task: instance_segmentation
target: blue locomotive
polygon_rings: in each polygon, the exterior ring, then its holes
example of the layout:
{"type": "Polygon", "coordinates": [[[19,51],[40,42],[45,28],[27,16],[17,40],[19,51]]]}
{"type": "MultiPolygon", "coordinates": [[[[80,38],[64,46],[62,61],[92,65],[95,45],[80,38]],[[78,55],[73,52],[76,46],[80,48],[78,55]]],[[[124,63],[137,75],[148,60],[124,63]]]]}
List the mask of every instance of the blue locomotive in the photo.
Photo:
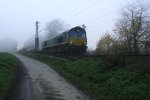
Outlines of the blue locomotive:
{"type": "Polygon", "coordinates": [[[42,51],[52,54],[84,54],[86,51],[87,45],[87,41],[86,32],[84,28],[78,26],[76,27],[75,27],[58,35],[57,36],[47,40],[42,43],[42,51]]]}

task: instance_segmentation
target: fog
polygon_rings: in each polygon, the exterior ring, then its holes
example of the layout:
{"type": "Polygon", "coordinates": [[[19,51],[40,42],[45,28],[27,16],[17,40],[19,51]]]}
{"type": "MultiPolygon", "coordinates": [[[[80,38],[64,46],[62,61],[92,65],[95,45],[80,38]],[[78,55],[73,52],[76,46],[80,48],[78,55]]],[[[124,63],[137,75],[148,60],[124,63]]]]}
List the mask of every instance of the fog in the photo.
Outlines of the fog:
{"type": "MultiPolygon", "coordinates": [[[[18,49],[18,50],[23,48],[27,50],[28,51],[34,51],[35,49],[35,36],[32,36],[24,42],[23,47],[18,49]]],[[[42,48],[42,42],[46,39],[46,35],[40,34],[39,37],[40,37],[39,40],[39,48],[37,49],[41,50],[42,48]]]]}
{"type": "Polygon", "coordinates": [[[9,38],[7,38],[0,40],[0,52],[16,52],[17,48],[17,44],[16,40],[13,39],[8,37],[9,38]]]}
{"type": "MultiPolygon", "coordinates": [[[[17,43],[17,49],[19,49],[26,45],[30,43],[33,47],[35,32],[35,22],[39,20],[39,30],[43,30],[46,26],[48,22],[52,21],[54,19],[60,19],[69,26],[70,24],[69,29],[70,28],[78,26],[85,24],[86,26],[88,47],[91,49],[95,49],[96,45],[96,43],[102,34],[108,31],[109,33],[113,34],[113,30],[116,22],[120,16],[120,13],[123,7],[126,7],[126,5],[134,3],[141,0],[87,0],[73,0],[75,1],[69,0],[1,0],[0,3],[0,10],[1,14],[0,19],[1,24],[0,25],[0,51],[9,51],[8,49],[8,48],[12,48],[10,51],[11,51],[15,50],[16,46],[16,41],[17,43]],[[11,37],[10,41],[10,43],[9,42],[9,38],[5,38],[7,37],[11,37]],[[15,41],[11,42],[13,40],[15,41]]],[[[39,39],[41,40],[44,38],[40,36],[46,36],[46,31],[41,31],[39,34],[39,39]]],[[[149,0],[142,0],[142,2],[146,2],[149,3],[149,0]]]]}

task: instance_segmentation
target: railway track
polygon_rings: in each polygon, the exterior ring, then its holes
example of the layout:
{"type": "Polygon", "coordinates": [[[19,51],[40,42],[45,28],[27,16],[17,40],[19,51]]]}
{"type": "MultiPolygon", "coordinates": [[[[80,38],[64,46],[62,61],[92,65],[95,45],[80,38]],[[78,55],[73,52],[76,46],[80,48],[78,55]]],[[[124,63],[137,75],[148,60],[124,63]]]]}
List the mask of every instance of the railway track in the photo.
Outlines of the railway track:
{"type": "Polygon", "coordinates": [[[111,60],[109,59],[120,59],[121,58],[122,59],[134,57],[135,58],[142,58],[147,59],[145,58],[150,58],[150,55],[63,55],[65,54],[59,55],[61,54],[57,55],[53,55],[41,52],[38,53],[43,54],[49,56],[50,58],[54,58],[59,59],[64,61],[69,62],[81,59],[88,58],[102,58],[107,60],[107,59],[111,60]]]}
{"type": "Polygon", "coordinates": [[[123,59],[131,57],[144,58],[148,58],[146,57],[150,58],[150,55],[55,55],[52,57],[57,58],[61,60],[68,61],[74,61],[79,59],[88,58],[97,58],[110,59],[123,58],[123,59]]]}

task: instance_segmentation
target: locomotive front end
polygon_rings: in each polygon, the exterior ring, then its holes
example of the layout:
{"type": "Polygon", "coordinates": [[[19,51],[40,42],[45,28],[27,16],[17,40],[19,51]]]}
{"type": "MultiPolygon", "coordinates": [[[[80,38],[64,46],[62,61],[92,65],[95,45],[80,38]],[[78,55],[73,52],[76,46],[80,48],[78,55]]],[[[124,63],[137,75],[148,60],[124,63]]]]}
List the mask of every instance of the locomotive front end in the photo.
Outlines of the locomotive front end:
{"type": "Polygon", "coordinates": [[[73,28],[71,31],[70,29],[69,36],[69,40],[68,38],[69,45],[80,46],[86,46],[87,44],[86,32],[83,28],[79,27],[77,27],[73,28]]]}
{"type": "Polygon", "coordinates": [[[87,45],[86,47],[87,43],[86,32],[83,28],[79,27],[76,27],[74,28],[69,31],[69,35],[68,42],[69,46],[73,52],[76,52],[81,53],[86,52],[87,45]]]}

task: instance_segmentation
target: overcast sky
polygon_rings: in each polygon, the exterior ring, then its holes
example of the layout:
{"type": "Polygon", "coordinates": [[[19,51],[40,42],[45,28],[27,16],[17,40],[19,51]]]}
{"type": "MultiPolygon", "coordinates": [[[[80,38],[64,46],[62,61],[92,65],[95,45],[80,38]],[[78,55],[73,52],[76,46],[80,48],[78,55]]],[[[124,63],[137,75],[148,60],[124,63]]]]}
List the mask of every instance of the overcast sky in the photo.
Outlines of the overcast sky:
{"type": "MultiPolygon", "coordinates": [[[[35,35],[35,22],[38,20],[40,23],[40,29],[42,29],[46,26],[47,22],[49,22],[54,19],[60,19],[64,21],[65,23],[70,25],[70,28],[80,25],[85,24],[87,27],[87,31],[88,47],[94,49],[96,45],[96,43],[102,34],[107,32],[108,30],[112,35],[112,31],[117,20],[120,16],[119,15],[121,11],[121,8],[126,6],[128,4],[133,2],[133,3],[137,0],[0,0],[0,39],[7,38],[5,37],[10,37],[14,39],[18,42],[20,48],[23,45],[24,41],[25,41],[29,38],[35,35]]],[[[141,1],[147,2],[150,0],[142,0],[141,1]]],[[[40,33],[40,34],[44,34],[44,31],[40,33]]]]}

